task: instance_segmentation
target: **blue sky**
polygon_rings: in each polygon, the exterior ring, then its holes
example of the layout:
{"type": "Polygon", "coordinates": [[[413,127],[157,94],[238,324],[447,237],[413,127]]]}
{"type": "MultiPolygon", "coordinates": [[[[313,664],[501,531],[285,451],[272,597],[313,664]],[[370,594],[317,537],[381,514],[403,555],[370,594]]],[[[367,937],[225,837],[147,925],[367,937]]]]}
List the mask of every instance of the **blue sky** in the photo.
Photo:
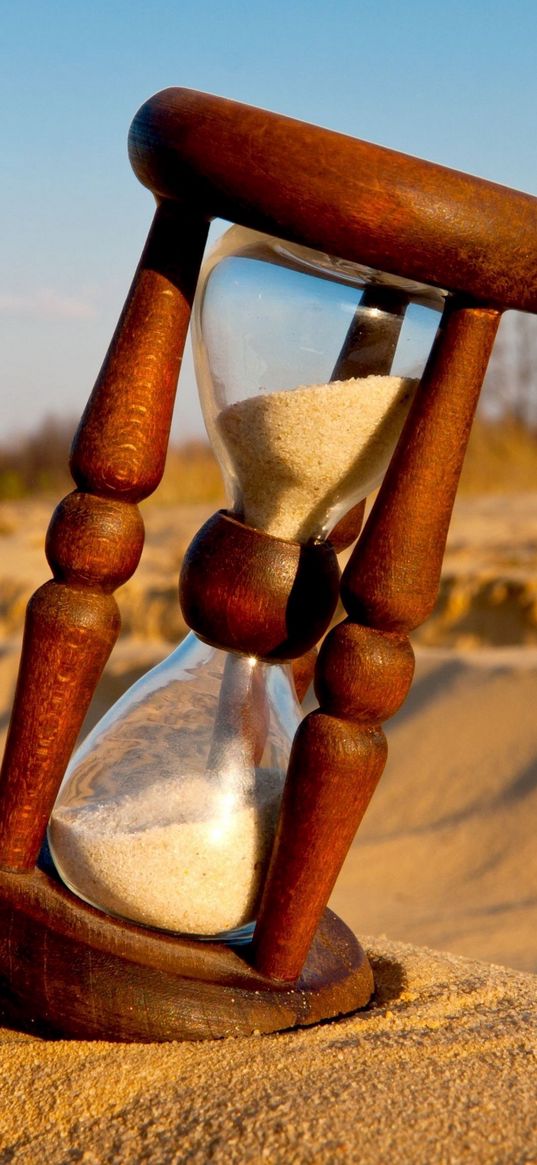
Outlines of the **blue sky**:
{"type": "MultiPolygon", "coordinates": [[[[126,154],[127,129],[137,108],[152,92],[173,84],[202,89],[276,110],[537,193],[537,6],[533,0],[449,0],[310,1],[275,0],[261,5],[252,0],[151,1],[3,0],[1,9],[0,82],[3,159],[1,191],[2,257],[0,268],[0,438],[34,424],[47,413],[80,414],[109,341],[152,216],[152,199],[131,173],[126,154]]],[[[174,430],[180,438],[200,427],[192,378],[187,375],[178,400],[174,430]]]]}

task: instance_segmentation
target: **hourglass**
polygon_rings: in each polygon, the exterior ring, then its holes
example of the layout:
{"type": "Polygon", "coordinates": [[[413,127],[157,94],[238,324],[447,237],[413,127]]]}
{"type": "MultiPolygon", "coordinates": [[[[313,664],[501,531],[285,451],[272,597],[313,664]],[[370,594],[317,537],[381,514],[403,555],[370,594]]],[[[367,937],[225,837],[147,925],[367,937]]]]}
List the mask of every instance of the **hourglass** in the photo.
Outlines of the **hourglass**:
{"type": "Polygon", "coordinates": [[[76,488],[57,508],[46,540],[54,577],[30,601],[17,691],[0,784],[0,962],[11,1014],[67,1034],[132,1039],[200,1038],[276,1030],[348,1013],[367,1004],[373,989],[371,970],[359,942],[326,906],[335,880],[384,766],[386,747],[380,723],[398,710],[412,681],[413,657],[408,636],[434,606],[446,533],[471,421],[501,312],[508,307],[537,312],[536,251],[537,202],[528,196],[269,113],[188,91],[169,89],[144,105],[131,127],[131,159],[137,175],[157,196],[155,219],[118,328],[75,439],[71,465],[76,488]],[[113,590],[136,568],[144,536],[137,503],[154,489],[162,473],[176,382],[196,286],[192,339],[206,427],[224,472],[230,504],[202,527],[185,556],[180,583],[181,605],[191,633],[173,654],[122,698],[69,760],[90,697],[119,630],[113,590]],[[364,498],[382,482],[370,515],[340,580],[336,549],[359,534],[364,498]],[[302,717],[294,681],[313,669],[318,708],[302,717]],[[208,222],[217,216],[235,223],[202,265],[208,222]],[[339,597],[347,616],[332,626],[339,597]],[[51,859],[43,844],[48,822],[51,859]]]}
{"type": "MultiPolygon", "coordinates": [[[[243,941],[251,938],[273,843],[290,751],[300,720],[289,667],[280,662],[314,645],[334,610],[339,590],[338,567],[329,534],[348,510],[367,496],[382,478],[406,418],[445,298],[438,291],[369,271],[243,228],[233,227],[201,268],[194,308],[194,352],[206,425],[226,478],[231,509],[212,518],[187,555],[181,581],[182,611],[195,633],[130,692],[96,728],[73,759],[52,815],[48,836],[55,866],[68,886],[93,905],[132,920],[196,937],[243,941]],[[288,595],[284,618],[294,640],[281,628],[282,639],[256,615],[248,628],[242,594],[227,582],[225,596],[214,592],[219,543],[226,572],[235,539],[255,539],[254,529],[261,533],[255,549],[270,537],[276,571],[290,543],[304,556],[292,584],[302,589],[300,601],[288,595]],[[210,549],[210,582],[206,574],[206,548],[210,549]]],[[[257,590],[261,599],[268,580],[260,577],[257,590]]],[[[239,572],[248,547],[246,543],[236,563],[239,572]]]]}

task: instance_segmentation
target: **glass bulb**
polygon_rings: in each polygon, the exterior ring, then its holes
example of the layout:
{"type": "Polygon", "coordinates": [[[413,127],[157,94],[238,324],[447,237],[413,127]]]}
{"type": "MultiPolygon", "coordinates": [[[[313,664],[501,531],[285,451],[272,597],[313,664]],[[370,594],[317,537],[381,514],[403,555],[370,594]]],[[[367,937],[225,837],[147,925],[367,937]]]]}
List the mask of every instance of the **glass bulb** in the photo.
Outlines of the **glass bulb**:
{"type": "Polygon", "coordinates": [[[406,281],[235,226],[224,235],[206,261],[200,277],[193,315],[193,343],[201,403],[209,436],[222,467],[234,512],[249,524],[281,538],[305,542],[326,537],[345,512],[379,485],[402,429],[438,323],[445,296],[443,292],[406,281]]]}
{"type": "MultiPolygon", "coordinates": [[[[346,511],[374,488],[384,473],[404,423],[443,305],[444,293],[236,227],[229,230],[203,266],[194,309],[193,342],[201,401],[209,434],[222,465],[235,513],[247,523],[279,538],[305,542],[324,538],[346,511]]],[[[301,716],[290,668],[216,650],[191,633],[170,657],[137,683],[99,723],[72,759],[51,818],[48,834],[52,857],[63,880],[77,895],[106,912],[150,926],[197,937],[243,941],[251,935],[270,857],[291,745],[301,716]]]]}
{"type": "Polygon", "coordinates": [[[92,731],[73,758],[60,791],[49,826],[49,843],[53,859],[63,881],[81,898],[106,912],[150,926],[199,937],[245,941],[251,934],[270,856],[292,739],[301,717],[290,668],[220,651],[203,643],[192,632],[165,661],[153,669],[127,692],[92,731]]]}

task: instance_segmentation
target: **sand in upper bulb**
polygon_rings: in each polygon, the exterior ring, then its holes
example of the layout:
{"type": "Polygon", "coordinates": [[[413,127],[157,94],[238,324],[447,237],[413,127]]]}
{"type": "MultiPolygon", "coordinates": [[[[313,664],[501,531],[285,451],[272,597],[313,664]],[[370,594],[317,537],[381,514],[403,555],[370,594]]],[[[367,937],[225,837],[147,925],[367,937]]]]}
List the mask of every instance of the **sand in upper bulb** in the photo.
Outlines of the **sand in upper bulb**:
{"type": "Polygon", "coordinates": [[[392,376],[369,376],[270,393],[262,392],[225,408],[217,417],[217,427],[232,458],[239,484],[245,522],[277,537],[302,541],[318,536],[342,499],[350,505],[364,497],[378,484],[386,469],[410,407],[418,380],[392,376]]]}

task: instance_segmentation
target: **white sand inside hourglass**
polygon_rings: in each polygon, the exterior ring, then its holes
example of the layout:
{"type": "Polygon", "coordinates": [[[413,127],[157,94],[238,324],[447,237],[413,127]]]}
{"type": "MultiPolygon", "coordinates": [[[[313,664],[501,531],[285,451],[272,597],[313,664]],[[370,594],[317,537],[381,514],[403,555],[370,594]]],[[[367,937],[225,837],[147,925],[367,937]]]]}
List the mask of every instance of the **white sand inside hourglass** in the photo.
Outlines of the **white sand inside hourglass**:
{"type": "Polygon", "coordinates": [[[276,537],[306,541],[333,525],[332,514],[339,518],[342,500],[350,505],[364,497],[377,485],[386,469],[406,418],[418,381],[413,379],[390,376],[370,376],[270,393],[261,393],[225,408],[217,419],[218,428],[232,458],[239,484],[244,521],[276,537]]]}
{"type": "Polygon", "coordinates": [[[175,932],[211,936],[239,927],[254,920],[273,841],[283,782],[282,772],[258,769],[257,790],[247,802],[238,797],[238,808],[229,792],[222,792],[222,804],[213,798],[210,815],[202,816],[208,788],[205,779],[193,778],[175,784],[159,780],[147,787],[103,802],[93,801],[82,807],[57,806],[48,832],[57,869],[65,883],[86,901],[111,914],[175,932]]]}

